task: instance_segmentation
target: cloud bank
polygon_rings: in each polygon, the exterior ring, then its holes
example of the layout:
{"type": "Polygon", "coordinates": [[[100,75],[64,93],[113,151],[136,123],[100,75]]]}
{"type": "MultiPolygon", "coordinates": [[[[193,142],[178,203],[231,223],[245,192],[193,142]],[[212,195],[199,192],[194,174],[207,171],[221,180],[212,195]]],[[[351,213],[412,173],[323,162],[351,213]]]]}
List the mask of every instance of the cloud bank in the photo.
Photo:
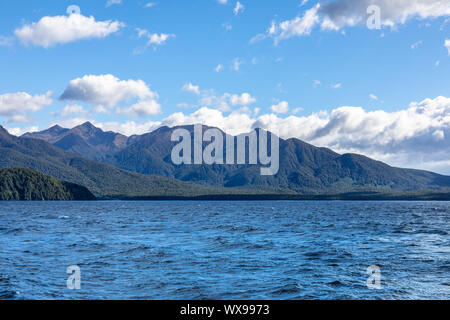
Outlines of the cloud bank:
{"type": "Polygon", "coordinates": [[[450,15],[450,0],[398,0],[394,1],[390,0],[338,0],[334,1],[322,1],[306,11],[303,15],[277,23],[274,21],[265,35],[274,38],[276,42],[296,36],[302,36],[309,35],[315,27],[320,27],[321,30],[333,30],[338,31],[346,27],[352,27],[358,25],[364,25],[369,17],[367,10],[369,7],[374,5],[380,7],[380,20],[381,26],[389,27],[393,28],[398,25],[406,23],[410,19],[419,19],[436,18],[450,15]]]}

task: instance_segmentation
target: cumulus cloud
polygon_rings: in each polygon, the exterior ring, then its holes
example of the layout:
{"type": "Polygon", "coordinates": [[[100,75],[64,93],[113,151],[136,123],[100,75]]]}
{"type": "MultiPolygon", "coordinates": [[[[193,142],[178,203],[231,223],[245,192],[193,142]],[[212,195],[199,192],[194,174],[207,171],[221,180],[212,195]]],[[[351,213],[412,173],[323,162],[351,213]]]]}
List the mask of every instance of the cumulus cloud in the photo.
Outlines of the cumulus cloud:
{"type": "Polygon", "coordinates": [[[220,110],[203,107],[188,116],[180,112],[173,114],[161,121],[160,125],[170,126],[169,127],[182,125],[199,124],[203,124],[220,128],[230,134],[238,134],[250,131],[254,122],[254,121],[248,113],[243,113],[238,111],[234,111],[225,116],[220,110]]]}
{"type": "Polygon", "coordinates": [[[418,41],[414,43],[411,45],[411,49],[415,49],[422,45],[423,43],[423,41],[421,40],[419,41],[418,41]]]}
{"type": "Polygon", "coordinates": [[[106,74],[104,75],[85,75],[84,77],[71,80],[69,84],[59,99],[63,100],[82,101],[89,104],[99,105],[111,107],[115,106],[121,102],[128,101],[134,98],[141,100],[158,99],[158,94],[150,90],[149,86],[143,80],[121,80],[110,74],[106,74]]]}
{"type": "Polygon", "coordinates": [[[199,86],[194,85],[191,83],[186,83],[182,88],[183,91],[194,93],[194,94],[199,95],[200,93],[200,91],[199,86]]]}
{"type": "Polygon", "coordinates": [[[152,33],[154,34],[149,34],[148,37],[149,38],[148,43],[150,45],[156,45],[158,46],[163,44],[170,38],[175,36],[172,34],[166,34],[162,33],[160,34],[152,33]]]}
{"type": "Polygon", "coordinates": [[[161,113],[161,107],[159,103],[155,100],[146,100],[140,101],[130,107],[123,110],[119,110],[119,113],[121,113],[134,116],[143,116],[156,115],[161,113]]]}
{"type": "Polygon", "coordinates": [[[284,114],[289,112],[289,106],[288,102],[284,101],[281,102],[277,104],[272,106],[271,108],[272,112],[280,114],[284,114]]]}
{"type": "Polygon", "coordinates": [[[139,54],[143,52],[149,47],[151,46],[156,50],[157,47],[165,44],[170,38],[174,38],[176,36],[173,34],[169,34],[163,33],[159,34],[155,33],[151,33],[148,31],[144,29],[137,28],[136,30],[139,38],[144,38],[148,39],[144,47],[139,48],[135,49],[134,53],[139,54]]]}
{"type": "Polygon", "coordinates": [[[381,17],[381,26],[394,27],[399,24],[404,24],[409,20],[415,18],[419,19],[436,18],[450,15],[450,0],[401,0],[397,1],[387,0],[338,0],[329,2],[322,1],[306,11],[303,15],[277,23],[273,22],[266,34],[274,38],[276,42],[296,36],[302,36],[309,35],[315,27],[319,26],[323,30],[333,30],[337,31],[347,27],[352,27],[358,25],[364,25],[369,17],[367,11],[369,6],[374,5],[380,7],[381,17]]]}
{"type": "Polygon", "coordinates": [[[241,3],[238,0],[233,11],[236,16],[243,12],[245,10],[245,6],[241,3]]]}
{"type": "Polygon", "coordinates": [[[294,108],[296,109],[292,110],[292,114],[294,114],[294,115],[299,113],[300,112],[304,110],[302,107],[297,107],[299,108],[294,108]]]}
{"type": "Polygon", "coordinates": [[[195,94],[199,96],[198,105],[202,107],[208,107],[217,109],[224,112],[227,112],[231,110],[231,106],[241,106],[245,107],[254,103],[258,100],[250,94],[246,92],[241,94],[237,94],[225,93],[221,95],[217,94],[214,90],[202,90],[197,86],[190,83],[186,83],[182,88],[183,91],[190,92],[195,94]]]}
{"type": "Polygon", "coordinates": [[[444,46],[447,48],[449,56],[450,54],[450,39],[446,39],[448,40],[445,40],[444,46]]]}
{"type": "Polygon", "coordinates": [[[336,83],[338,84],[333,84],[331,87],[335,89],[339,89],[342,88],[342,84],[340,83],[336,83]]]}
{"type": "Polygon", "coordinates": [[[84,106],[76,105],[67,105],[67,106],[63,108],[63,109],[60,113],[60,115],[64,117],[74,114],[78,114],[78,115],[86,112],[83,107],[84,106]]]}
{"type": "Polygon", "coordinates": [[[31,95],[25,92],[11,93],[0,95],[0,115],[11,118],[9,122],[28,122],[28,114],[36,112],[47,106],[52,105],[52,97],[53,93],[50,91],[45,94],[41,95],[31,95]]]}
{"type": "Polygon", "coordinates": [[[316,88],[321,86],[322,84],[320,80],[314,80],[313,83],[313,87],[316,88]]]}
{"type": "Polygon", "coordinates": [[[59,44],[64,44],[84,39],[100,38],[104,38],[118,31],[124,24],[118,21],[96,21],[93,16],[87,17],[77,13],[67,16],[47,16],[42,18],[37,22],[25,25],[15,30],[15,35],[22,43],[26,45],[30,44],[47,48],[59,44]]]}
{"type": "Polygon", "coordinates": [[[97,106],[93,112],[102,113],[108,113],[107,108],[117,107],[117,112],[121,114],[125,114],[137,116],[152,115],[161,113],[161,107],[157,100],[159,97],[157,93],[152,91],[148,85],[143,80],[121,80],[110,74],[104,75],[87,75],[81,78],[78,78],[71,81],[60,98],[62,100],[79,101],[97,106]],[[119,104],[129,102],[133,100],[137,102],[129,107],[123,109],[119,108],[119,104]]]}
{"type": "Polygon", "coordinates": [[[113,5],[121,4],[122,2],[122,0],[108,0],[106,4],[106,7],[109,7],[113,5]]]}
{"type": "Polygon", "coordinates": [[[238,58],[235,58],[232,63],[231,69],[237,72],[239,71],[242,64],[244,63],[242,59],[238,58]]]}
{"type": "Polygon", "coordinates": [[[235,94],[231,95],[230,100],[231,104],[234,106],[238,105],[247,106],[256,102],[256,98],[252,97],[251,95],[247,93],[242,93],[244,94],[238,95],[235,94]]]}

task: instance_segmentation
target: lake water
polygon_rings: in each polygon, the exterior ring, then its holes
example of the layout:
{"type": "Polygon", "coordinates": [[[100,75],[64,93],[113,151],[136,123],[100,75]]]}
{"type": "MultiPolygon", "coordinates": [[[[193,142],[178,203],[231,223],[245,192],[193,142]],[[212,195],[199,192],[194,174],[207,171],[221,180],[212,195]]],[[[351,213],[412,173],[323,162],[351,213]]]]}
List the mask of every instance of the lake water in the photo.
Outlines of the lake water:
{"type": "Polygon", "coordinates": [[[450,299],[450,202],[297,202],[293,201],[269,202],[118,202],[3,202],[0,208],[0,299],[450,299]],[[67,289],[67,267],[77,265],[81,271],[81,290],[67,289]],[[367,268],[374,265],[381,269],[381,290],[369,289],[366,284],[368,277],[367,268]]]}

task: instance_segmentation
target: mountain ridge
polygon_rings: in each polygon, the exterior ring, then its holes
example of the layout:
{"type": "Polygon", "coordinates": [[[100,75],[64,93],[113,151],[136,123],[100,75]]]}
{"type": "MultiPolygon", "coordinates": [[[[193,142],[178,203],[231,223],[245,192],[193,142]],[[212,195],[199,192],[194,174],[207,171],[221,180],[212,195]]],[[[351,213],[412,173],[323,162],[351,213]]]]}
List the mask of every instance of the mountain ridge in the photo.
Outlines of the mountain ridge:
{"type": "Polygon", "coordinates": [[[126,147],[129,138],[119,133],[108,131],[106,132],[96,127],[91,122],[87,122],[71,129],[62,128],[58,124],[46,130],[40,132],[26,133],[21,136],[23,138],[32,138],[46,141],[66,151],[77,153],[94,160],[101,160],[117,152],[126,147]]]}
{"type": "MultiPolygon", "coordinates": [[[[339,154],[327,148],[317,147],[295,138],[285,139],[280,139],[280,168],[278,174],[273,177],[264,177],[259,174],[260,165],[191,165],[177,166],[172,163],[170,155],[175,144],[170,138],[175,129],[185,129],[192,133],[195,126],[161,127],[151,132],[138,136],[132,136],[132,140],[127,145],[117,152],[101,159],[103,162],[121,169],[146,175],[156,175],[193,183],[209,187],[284,190],[302,194],[329,194],[362,191],[381,191],[379,192],[429,190],[433,191],[450,188],[450,177],[422,170],[396,168],[383,163],[358,154],[339,154]]],[[[211,128],[204,125],[203,129],[211,128]]]]}
{"type": "Polygon", "coordinates": [[[203,187],[169,178],[151,175],[143,175],[127,171],[83,157],[75,153],[67,152],[45,141],[37,139],[17,137],[10,134],[0,125],[0,168],[28,168],[50,176],[86,187],[97,197],[119,197],[123,195],[146,196],[150,195],[169,196],[189,194],[198,195],[215,191],[203,187]]]}

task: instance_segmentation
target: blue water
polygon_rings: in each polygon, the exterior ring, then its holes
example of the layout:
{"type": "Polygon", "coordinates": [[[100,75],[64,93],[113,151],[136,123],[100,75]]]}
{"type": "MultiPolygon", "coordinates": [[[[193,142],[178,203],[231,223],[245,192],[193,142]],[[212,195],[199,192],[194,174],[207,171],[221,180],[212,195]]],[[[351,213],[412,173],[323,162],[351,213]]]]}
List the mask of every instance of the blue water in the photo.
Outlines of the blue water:
{"type": "Polygon", "coordinates": [[[0,209],[0,299],[450,299],[450,203],[442,202],[179,202],[3,202],[0,209]],[[68,290],[66,268],[75,264],[81,268],[81,290],[68,290]],[[378,265],[381,270],[381,290],[367,289],[367,266],[378,265]]]}

